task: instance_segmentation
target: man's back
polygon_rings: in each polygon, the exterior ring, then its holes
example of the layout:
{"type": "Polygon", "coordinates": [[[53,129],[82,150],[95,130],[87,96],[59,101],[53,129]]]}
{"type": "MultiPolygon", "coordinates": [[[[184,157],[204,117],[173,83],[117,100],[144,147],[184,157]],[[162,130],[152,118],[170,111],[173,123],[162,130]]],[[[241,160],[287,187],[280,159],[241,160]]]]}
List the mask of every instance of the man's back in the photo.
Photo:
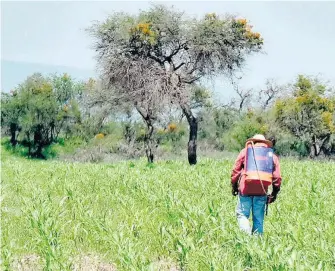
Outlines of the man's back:
{"type": "MultiPolygon", "coordinates": [[[[261,180],[253,180],[252,182],[246,178],[246,169],[245,160],[247,153],[247,148],[243,148],[239,154],[235,162],[231,177],[232,184],[236,183],[240,180],[239,186],[239,190],[242,195],[264,195],[266,194],[260,181],[261,180]]],[[[273,165],[272,180],[272,184],[276,186],[280,186],[281,182],[280,169],[279,160],[277,156],[273,153],[273,165]]],[[[268,147],[263,143],[256,143],[254,148],[261,147],[268,147]]],[[[262,179],[265,190],[267,191],[268,186],[262,179]]]]}

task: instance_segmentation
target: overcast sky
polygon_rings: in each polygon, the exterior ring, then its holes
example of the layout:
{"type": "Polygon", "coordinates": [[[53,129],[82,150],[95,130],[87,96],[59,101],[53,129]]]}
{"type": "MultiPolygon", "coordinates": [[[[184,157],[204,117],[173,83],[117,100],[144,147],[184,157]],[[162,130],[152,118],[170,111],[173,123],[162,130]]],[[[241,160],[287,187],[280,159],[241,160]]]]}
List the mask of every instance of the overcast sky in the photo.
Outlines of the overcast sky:
{"type": "MultiPolygon", "coordinates": [[[[265,42],[264,50],[266,54],[251,56],[248,60],[242,85],[246,87],[260,88],[267,78],[275,78],[280,82],[284,83],[293,79],[300,73],[311,75],[321,74],[324,79],[329,80],[335,86],[335,71],[334,67],[335,57],[335,2],[238,2],[180,1],[178,2],[161,2],[169,5],[173,5],[191,15],[200,16],[207,12],[226,13],[232,13],[247,18],[254,27],[254,30],[260,32],[264,38],[265,42]]],[[[34,63],[40,63],[52,66],[62,66],[75,68],[94,73],[95,68],[94,51],[90,48],[91,40],[84,29],[89,26],[93,20],[102,20],[110,13],[114,11],[122,11],[135,13],[140,9],[147,9],[151,2],[127,1],[118,2],[68,1],[19,2],[9,1],[1,1],[1,60],[34,63]]],[[[215,91],[225,95],[227,86],[221,78],[216,81],[215,91]]],[[[3,65],[2,69],[7,68],[3,65]]]]}

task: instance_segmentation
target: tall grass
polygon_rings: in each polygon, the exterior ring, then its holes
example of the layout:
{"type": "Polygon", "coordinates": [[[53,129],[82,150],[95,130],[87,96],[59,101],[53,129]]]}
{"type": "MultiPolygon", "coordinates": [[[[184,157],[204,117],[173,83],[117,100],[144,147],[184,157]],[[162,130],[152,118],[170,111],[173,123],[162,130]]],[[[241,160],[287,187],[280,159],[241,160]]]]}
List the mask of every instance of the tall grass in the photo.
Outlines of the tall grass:
{"type": "Polygon", "coordinates": [[[72,270],[81,255],[97,255],[102,262],[111,263],[119,270],[158,270],[157,266],[163,262],[172,263],[161,270],[170,270],[171,266],[180,270],[335,270],[335,233],[334,220],[335,184],[334,179],[335,163],[287,160],[281,160],[283,180],[282,190],[276,202],[269,207],[269,214],[265,221],[265,233],[263,238],[249,237],[239,232],[234,212],[237,199],[230,195],[229,179],[233,160],[201,160],[196,167],[189,167],[186,162],[172,161],[162,161],[148,168],[144,160],[107,165],[97,164],[70,164],[54,161],[34,161],[5,155],[2,160],[1,197],[1,263],[4,270],[12,270],[17,260],[29,255],[39,255],[39,265],[46,270],[72,270]]]}

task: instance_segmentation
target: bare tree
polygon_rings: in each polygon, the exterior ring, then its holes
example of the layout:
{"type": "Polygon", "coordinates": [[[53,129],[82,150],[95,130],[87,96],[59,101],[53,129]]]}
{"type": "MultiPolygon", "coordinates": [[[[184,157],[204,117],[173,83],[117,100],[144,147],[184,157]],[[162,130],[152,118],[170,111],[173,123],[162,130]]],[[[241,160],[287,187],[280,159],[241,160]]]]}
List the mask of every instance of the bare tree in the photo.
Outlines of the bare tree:
{"type": "Polygon", "coordinates": [[[239,97],[237,101],[233,101],[238,103],[238,110],[240,114],[246,105],[247,106],[250,102],[252,98],[253,90],[254,89],[247,89],[239,86],[237,82],[232,81],[232,84],[234,89],[236,93],[239,97]]]}
{"type": "MultiPolygon", "coordinates": [[[[116,13],[109,16],[105,22],[98,22],[90,29],[96,41],[95,49],[98,53],[100,62],[104,62],[111,58],[121,58],[133,62],[145,63],[142,70],[152,67],[160,71],[161,76],[167,80],[163,82],[156,77],[149,79],[151,85],[155,82],[162,83],[161,87],[169,91],[168,95],[173,102],[179,105],[188,121],[190,129],[188,148],[188,159],[190,164],[196,164],[197,160],[196,149],[198,123],[195,115],[191,108],[191,93],[194,88],[190,87],[200,82],[201,78],[213,78],[222,74],[230,76],[237,70],[241,68],[247,55],[260,51],[263,41],[259,33],[251,32],[251,27],[244,18],[238,20],[232,16],[219,16],[213,13],[207,15],[201,19],[189,18],[182,12],[160,5],[155,5],[148,11],[143,11],[134,16],[122,13],[116,13]]],[[[126,77],[130,74],[128,70],[123,70],[119,77],[126,77]]],[[[132,76],[133,80],[137,79],[144,82],[141,78],[132,76]]],[[[104,74],[108,75],[108,70],[104,69],[104,74]]],[[[117,65],[112,68],[110,69],[120,69],[117,65]]],[[[142,90],[145,87],[141,85],[142,90]]]]}
{"type": "Polygon", "coordinates": [[[282,93],[283,89],[283,87],[277,84],[274,79],[267,79],[265,88],[260,91],[259,94],[260,98],[264,100],[262,104],[262,108],[263,110],[267,109],[276,98],[282,93]]]}

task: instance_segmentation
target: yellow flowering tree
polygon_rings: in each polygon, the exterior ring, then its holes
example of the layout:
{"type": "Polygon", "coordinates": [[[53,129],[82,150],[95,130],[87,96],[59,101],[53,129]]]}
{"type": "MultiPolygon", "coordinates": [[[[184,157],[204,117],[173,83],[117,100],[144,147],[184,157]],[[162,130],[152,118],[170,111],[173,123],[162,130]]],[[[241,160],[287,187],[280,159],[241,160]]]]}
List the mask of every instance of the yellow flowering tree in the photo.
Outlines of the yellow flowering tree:
{"type": "Polygon", "coordinates": [[[240,69],[249,55],[261,51],[263,44],[263,40],[260,34],[252,31],[252,26],[244,19],[239,19],[230,15],[224,16],[214,13],[205,14],[202,18],[191,18],[184,13],[162,5],[154,4],[148,11],[141,11],[136,15],[121,13],[115,13],[111,15],[104,21],[96,23],[90,28],[90,32],[95,40],[94,48],[97,53],[103,77],[110,90],[112,86],[119,90],[117,95],[132,103],[141,115],[148,128],[148,146],[153,130],[153,125],[157,111],[156,108],[163,109],[163,99],[167,100],[179,106],[188,121],[189,125],[188,159],[190,164],[197,164],[197,143],[198,121],[192,105],[193,93],[202,79],[212,79],[221,75],[231,76],[234,72],[240,69]]]}
{"type": "Polygon", "coordinates": [[[326,145],[330,140],[331,136],[335,134],[335,99],[327,94],[327,86],[314,79],[301,75],[299,75],[294,86],[292,97],[288,97],[277,100],[275,106],[276,121],[278,122],[280,126],[287,130],[299,139],[305,143],[312,157],[317,156],[324,150],[326,145]]]}

